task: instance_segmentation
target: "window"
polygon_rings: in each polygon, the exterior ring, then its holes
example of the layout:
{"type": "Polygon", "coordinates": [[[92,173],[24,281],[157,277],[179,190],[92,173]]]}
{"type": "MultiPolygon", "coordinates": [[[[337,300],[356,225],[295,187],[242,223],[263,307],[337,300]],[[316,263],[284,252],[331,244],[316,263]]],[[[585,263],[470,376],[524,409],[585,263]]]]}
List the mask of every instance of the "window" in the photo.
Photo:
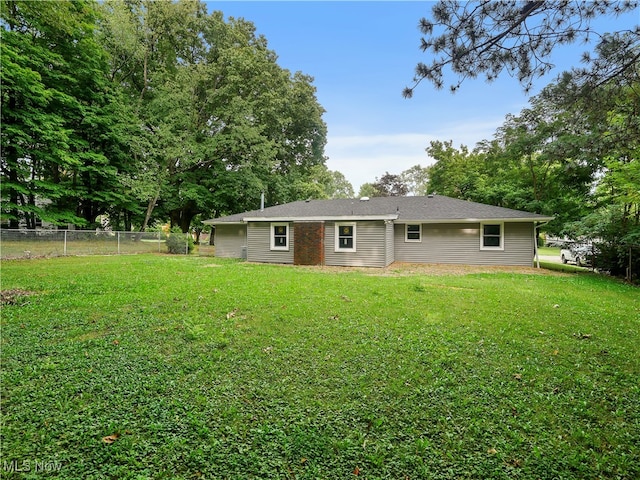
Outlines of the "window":
{"type": "Polygon", "coordinates": [[[271,223],[271,250],[280,250],[289,251],[289,225],[286,223],[271,223]]]}
{"type": "Polygon", "coordinates": [[[481,236],[481,250],[503,250],[503,223],[483,223],[480,228],[481,236]]]}
{"type": "Polygon", "coordinates": [[[421,242],[421,224],[407,224],[405,231],[405,242],[421,242]]]}
{"type": "Polygon", "coordinates": [[[347,251],[356,252],[356,227],[355,223],[336,223],[335,228],[335,251],[347,251]]]}

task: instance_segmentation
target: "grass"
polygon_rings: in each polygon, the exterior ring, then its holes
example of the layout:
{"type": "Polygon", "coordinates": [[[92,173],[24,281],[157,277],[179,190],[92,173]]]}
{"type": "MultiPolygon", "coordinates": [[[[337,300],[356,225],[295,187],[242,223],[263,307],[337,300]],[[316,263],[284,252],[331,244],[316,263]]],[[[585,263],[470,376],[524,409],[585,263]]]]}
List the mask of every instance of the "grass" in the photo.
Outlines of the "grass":
{"type": "Polygon", "coordinates": [[[539,255],[548,256],[554,256],[560,258],[560,250],[562,250],[558,247],[538,247],[538,251],[539,255]]]}
{"type": "Polygon", "coordinates": [[[433,276],[376,270],[338,270],[259,265],[210,258],[143,255],[111,257],[78,257],[2,262],[2,290],[15,290],[2,308],[2,478],[39,478],[44,470],[50,478],[321,478],[495,478],[638,478],[640,474],[640,361],[638,357],[640,305],[638,289],[594,274],[546,275],[507,272],[433,276]]]}

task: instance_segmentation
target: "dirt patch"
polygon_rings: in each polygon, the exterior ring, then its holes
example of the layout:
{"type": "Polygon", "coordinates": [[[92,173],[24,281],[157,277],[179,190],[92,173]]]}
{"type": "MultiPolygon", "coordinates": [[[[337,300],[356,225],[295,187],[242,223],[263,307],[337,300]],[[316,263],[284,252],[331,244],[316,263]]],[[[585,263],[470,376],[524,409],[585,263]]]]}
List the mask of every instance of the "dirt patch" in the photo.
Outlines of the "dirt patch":
{"type": "Polygon", "coordinates": [[[331,273],[347,273],[355,271],[374,276],[418,276],[416,275],[435,276],[467,275],[471,274],[486,273],[492,274],[499,273],[507,273],[536,275],[567,276],[566,273],[540,268],[517,266],[494,266],[472,265],[438,264],[422,264],[399,262],[395,262],[385,268],[365,267],[315,266],[295,266],[295,268],[301,268],[331,273]]]}
{"type": "Polygon", "coordinates": [[[36,295],[36,292],[19,289],[0,290],[0,305],[23,305],[27,303],[26,298],[33,295],[36,295]]]}
{"type": "MultiPolygon", "coordinates": [[[[566,275],[566,274],[545,269],[541,269],[532,267],[516,266],[494,266],[472,265],[438,264],[419,264],[399,262],[395,262],[382,270],[381,275],[395,275],[399,276],[410,275],[424,275],[433,276],[456,275],[465,275],[483,273],[511,273],[522,274],[545,275],[566,275]]],[[[370,273],[375,274],[375,272],[370,273]]]]}

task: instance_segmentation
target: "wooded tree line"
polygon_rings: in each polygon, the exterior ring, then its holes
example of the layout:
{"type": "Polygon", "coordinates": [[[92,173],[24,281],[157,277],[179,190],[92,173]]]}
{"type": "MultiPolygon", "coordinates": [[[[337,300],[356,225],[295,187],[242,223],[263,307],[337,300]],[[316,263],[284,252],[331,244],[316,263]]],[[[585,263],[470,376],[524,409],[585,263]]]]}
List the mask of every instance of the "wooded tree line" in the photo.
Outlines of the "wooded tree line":
{"type": "Polygon", "coordinates": [[[303,198],[353,194],[341,173],[328,171],[325,161],[326,128],[311,77],[281,68],[263,36],[257,36],[253,23],[240,19],[224,19],[222,12],[207,13],[205,4],[196,0],[167,1],[131,0],[35,2],[2,0],[2,222],[12,228],[34,228],[40,220],[63,226],[70,224],[83,228],[96,228],[99,216],[107,214],[113,229],[145,228],[156,218],[187,230],[200,216],[211,217],[259,207],[262,192],[270,205],[303,198]]]}

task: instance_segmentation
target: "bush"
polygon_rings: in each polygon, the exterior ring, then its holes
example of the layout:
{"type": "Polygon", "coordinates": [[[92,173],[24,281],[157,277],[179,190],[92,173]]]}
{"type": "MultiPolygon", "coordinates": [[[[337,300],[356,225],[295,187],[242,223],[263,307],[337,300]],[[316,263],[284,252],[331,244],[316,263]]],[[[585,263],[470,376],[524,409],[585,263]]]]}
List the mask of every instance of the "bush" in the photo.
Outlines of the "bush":
{"type": "Polygon", "coordinates": [[[167,235],[166,244],[168,249],[168,253],[173,254],[180,254],[191,253],[194,247],[194,243],[191,235],[186,234],[182,232],[179,228],[174,228],[168,236],[167,235]]]}

